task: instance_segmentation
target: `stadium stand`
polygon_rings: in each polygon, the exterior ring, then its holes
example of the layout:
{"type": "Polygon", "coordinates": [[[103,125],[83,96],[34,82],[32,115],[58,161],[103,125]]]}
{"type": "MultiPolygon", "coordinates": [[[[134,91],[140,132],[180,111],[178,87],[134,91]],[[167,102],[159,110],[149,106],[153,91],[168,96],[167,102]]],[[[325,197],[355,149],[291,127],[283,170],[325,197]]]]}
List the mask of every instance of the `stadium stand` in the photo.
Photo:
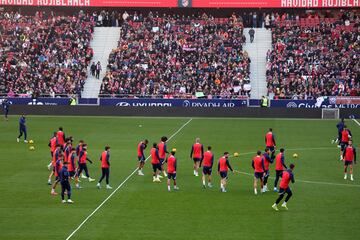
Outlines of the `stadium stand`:
{"type": "Polygon", "coordinates": [[[276,98],[309,99],[313,99],[319,96],[355,96],[359,94],[360,90],[360,66],[359,62],[360,50],[360,17],[357,11],[341,11],[334,17],[325,17],[317,13],[308,15],[307,17],[292,19],[288,19],[286,14],[278,17],[272,29],[273,33],[272,39],[273,43],[273,50],[267,53],[267,73],[268,94],[272,95],[276,98]]]}
{"type": "Polygon", "coordinates": [[[0,15],[0,93],[10,96],[33,95],[31,96],[47,95],[54,96],[58,94],[79,94],[83,86],[87,76],[87,67],[93,54],[89,45],[92,35],[94,24],[92,18],[80,12],[77,16],[63,17],[49,14],[45,15],[41,12],[36,12],[36,14],[31,16],[22,15],[17,12],[6,12],[0,15]]]}
{"type": "Polygon", "coordinates": [[[136,18],[130,15],[123,19],[121,35],[118,48],[110,54],[109,59],[108,71],[101,87],[101,94],[110,96],[123,95],[127,96],[132,95],[166,97],[193,97],[198,91],[205,96],[220,96],[224,98],[247,94],[244,90],[244,84],[249,84],[250,62],[248,55],[243,49],[244,37],[242,20],[233,15],[229,18],[216,18],[204,14],[198,18],[193,16],[183,17],[172,15],[155,16],[150,12],[148,16],[136,18]]]}

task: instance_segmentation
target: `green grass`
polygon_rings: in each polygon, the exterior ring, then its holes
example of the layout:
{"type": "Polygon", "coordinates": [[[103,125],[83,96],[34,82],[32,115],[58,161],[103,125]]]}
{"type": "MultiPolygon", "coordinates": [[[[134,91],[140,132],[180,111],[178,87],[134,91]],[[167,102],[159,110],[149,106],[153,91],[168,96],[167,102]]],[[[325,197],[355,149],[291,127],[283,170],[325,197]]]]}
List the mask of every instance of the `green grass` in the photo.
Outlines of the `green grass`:
{"type": "MultiPolygon", "coordinates": [[[[355,164],[355,182],[343,181],[342,164],[338,161],[339,149],[329,142],[336,135],[335,121],[304,120],[254,119],[194,119],[167,143],[169,148],[177,147],[178,168],[177,175],[180,191],[167,193],[165,181],[159,184],[152,182],[150,163],[146,164],[145,177],[133,176],[75,234],[71,239],[173,239],[316,239],[355,239],[359,236],[360,208],[358,201],[360,194],[360,174],[355,164]],[[263,140],[265,133],[269,127],[273,128],[277,138],[278,146],[286,148],[286,163],[296,163],[295,178],[300,180],[333,183],[347,185],[329,185],[297,181],[292,187],[294,194],[288,205],[289,211],[275,212],[270,208],[278,195],[272,192],[257,196],[253,195],[252,176],[230,173],[228,191],[224,194],[219,192],[219,177],[214,173],[215,188],[211,189],[202,189],[200,178],[192,176],[192,163],[188,155],[195,137],[200,137],[205,146],[212,145],[217,160],[221,153],[225,151],[241,153],[239,158],[231,158],[230,162],[235,169],[252,174],[251,160],[256,150],[264,148],[263,140]],[[299,158],[294,160],[290,157],[295,152],[299,154],[299,158]]],[[[67,135],[73,135],[76,141],[83,139],[88,143],[89,157],[95,161],[90,167],[90,175],[98,179],[100,171],[99,155],[107,143],[111,146],[111,185],[115,188],[137,167],[136,146],[141,139],[148,138],[152,142],[158,142],[162,135],[172,136],[189,118],[165,118],[40,117],[28,116],[29,139],[35,140],[36,151],[30,151],[27,144],[15,142],[18,132],[17,117],[13,116],[9,122],[1,121],[0,126],[0,172],[0,217],[0,239],[64,239],[112,192],[103,188],[99,190],[95,187],[96,183],[82,182],[84,189],[73,191],[74,205],[60,204],[60,197],[50,197],[50,188],[45,184],[49,173],[46,166],[50,159],[47,145],[53,131],[62,125],[67,135]]],[[[351,122],[347,123],[357,140],[360,133],[359,126],[351,122]]],[[[270,179],[269,187],[273,185],[273,179],[270,179]]],[[[274,176],[273,165],[271,175],[274,176]]]]}

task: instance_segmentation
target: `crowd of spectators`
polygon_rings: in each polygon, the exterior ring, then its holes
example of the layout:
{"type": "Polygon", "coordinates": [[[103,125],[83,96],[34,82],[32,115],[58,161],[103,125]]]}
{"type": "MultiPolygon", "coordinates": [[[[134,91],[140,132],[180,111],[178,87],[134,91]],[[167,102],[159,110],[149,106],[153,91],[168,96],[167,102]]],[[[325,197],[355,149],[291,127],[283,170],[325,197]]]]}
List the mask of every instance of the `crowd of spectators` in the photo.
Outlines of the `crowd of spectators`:
{"type": "Polygon", "coordinates": [[[313,99],[319,96],[356,96],[360,94],[360,20],[359,11],[341,11],[338,15],[331,18],[327,18],[316,13],[310,14],[305,19],[289,19],[285,16],[281,16],[277,21],[276,25],[272,30],[272,34],[273,50],[267,53],[267,74],[268,94],[274,96],[274,98],[313,99]]]}
{"type": "Polygon", "coordinates": [[[243,23],[234,15],[228,18],[217,18],[204,14],[199,16],[157,15],[150,12],[146,17],[141,15],[127,16],[121,26],[121,34],[118,47],[110,55],[108,69],[101,88],[101,94],[118,95],[116,94],[153,95],[157,96],[164,95],[179,96],[183,97],[196,95],[198,93],[208,96],[232,97],[239,95],[249,94],[251,88],[249,83],[250,65],[250,60],[247,53],[243,49],[245,38],[243,34],[243,23]]]}
{"type": "Polygon", "coordinates": [[[90,43],[93,31],[94,23],[90,15],[86,15],[81,12],[75,16],[65,17],[39,12],[31,16],[26,16],[16,12],[0,12],[0,93],[10,96],[33,95],[37,96],[43,94],[48,94],[52,96],[56,94],[79,94],[87,77],[87,67],[93,55],[90,43]]]}

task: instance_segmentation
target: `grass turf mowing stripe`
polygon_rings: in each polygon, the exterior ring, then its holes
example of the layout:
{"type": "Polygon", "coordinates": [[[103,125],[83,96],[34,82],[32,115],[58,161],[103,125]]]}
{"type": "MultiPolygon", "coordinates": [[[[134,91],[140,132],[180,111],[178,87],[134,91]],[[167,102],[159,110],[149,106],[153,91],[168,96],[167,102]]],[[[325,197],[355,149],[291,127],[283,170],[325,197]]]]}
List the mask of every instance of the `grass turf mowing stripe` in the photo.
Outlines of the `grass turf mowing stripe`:
{"type": "MultiPolygon", "coordinates": [[[[102,203],[89,215],[84,219],[81,223],[66,239],[67,240],[69,240],[93,215],[110,199],[126,182],[137,172],[138,168],[135,168],[133,172],[122,182],[120,184],[102,203]]],[[[185,127],[194,119],[191,118],[185,123],[174,133],[169,137],[168,141],[169,141],[174,137],[185,127]]],[[[148,156],[145,161],[146,162],[150,157],[151,156],[148,156]]]]}
{"type": "Polygon", "coordinates": [[[354,117],[353,121],[359,126],[360,126],[360,124],[354,117]]]}

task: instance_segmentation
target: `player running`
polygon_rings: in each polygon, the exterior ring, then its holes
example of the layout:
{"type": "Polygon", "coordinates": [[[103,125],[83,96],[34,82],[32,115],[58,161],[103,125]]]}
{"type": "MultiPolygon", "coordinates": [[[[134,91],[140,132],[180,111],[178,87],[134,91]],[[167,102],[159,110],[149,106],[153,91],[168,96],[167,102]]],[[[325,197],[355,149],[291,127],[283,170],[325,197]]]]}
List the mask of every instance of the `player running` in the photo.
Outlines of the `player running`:
{"type": "Polygon", "coordinates": [[[208,187],[211,188],[212,186],[212,176],[211,178],[212,173],[212,169],[214,161],[214,155],[211,151],[212,147],[210,146],[208,146],[207,150],[204,154],[204,156],[201,162],[200,163],[200,167],[201,165],[203,166],[202,183],[204,188],[206,188],[206,176],[208,176],[208,187]]]}
{"type": "Polygon", "coordinates": [[[228,171],[229,168],[233,173],[233,170],[228,160],[229,154],[228,152],[224,152],[224,155],[219,159],[218,164],[218,172],[221,178],[220,184],[221,190],[221,192],[226,192],[226,188],[228,176],[227,177],[228,171]]]}
{"type": "Polygon", "coordinates": [[[273,131],[272,128],[269,128],[269,132],[267,134],[266,132],[265,139],[266,148],[268,148],[270,150],[271,154],[271,159],[273,160],[275,157],[275,151],[276,147],[275,136],[272,131],[273,131]]]}
{"type": "Polygon", "coordinates": [[[104,178],[106,178],[106,189],[112,189],[112,188],[109,184],[109,178],[110,170],[109,172],[110,164],[110,148],[111,147],[107,146],[105,147],[105,151],[103,151],[100,158],[102,171],[102,175],[97,184],[97,186],[100,190],[101,186],[101,183],[104,178]]]}
{"type": "Polygon", "coordinates": [[[198,176],[198,171],[200,164],[201,160],[202,161],[204,153],[204,149],[202,144],[200,142],[200,138],[196,138],[191,150],[190,154],[190,158],[192,158],[194,162],[194,176],[198,176]]]}
{"type": "Polygon", "coordinates": [[[69,162],[64,162],[64,166],[63,164],[61,171],[59,173],[59,180],[61,184],[61,189],[62,187],[61,193],[62,203],[74,203],[71,199],[71,193],[70,178],[70,174],[67,167],[68,163],[69,162]],[[68,199],[67,202],[64,197],[65,193],[65,192],[66,191],[68,199]]]}
{"type": "Polygon", "coordinates": [[[86,161],[89,161],[92,165],[92,161],[87,157],[87,146],[85,143],[82,147],[82,150],[80,151],[79,160],[79,165],[78,176],[80,176],[83,170],[84,171],[85,171],[86,178],[88,178],[88,181],[91,182],[95,181],[95,179],[91,178],[89,175],[86,161]]]}
{"type": "Polygon", "coordinates": [[[19,120],[19,136],[17,138],[17,142],[19,142],[21,137],[22,137],[23,133],[24,135],[24,141],[25,143],[29,142],[27,140],[27,133],[26,120],[25,115],[22,115],[19,120]]]}
{"type": "Polygon", "coordinates": [[[176,179],[177,161],[175,157],[176,149],[172,149],[172,150],[169,157],[167,159],[167,176],[168,178],[167,183],[168,191],[171,191],[171,186],[170,188],[171,183],[171,179],[173,179],[174,186],[174,190],[178,190],[179,189],[177,186],[176,179]]]}
{"type": "Polygon", "coordinates": [[[280,151],[280,153],[276,155],[275,161],[275,165],[276,175],[274,183],[274,191],[276,192],[278,191],[277,186],[279,180],[282,175],[284,168],[287,169],[286,165],[285,164],[284,148],[281,148],[280,151]]]}
{"type": "Polygon", "coordinates": [[[345,124],[344,118],[341,118],[341,121],[336,125],[337,131],[338,129],[338,134],[337,139],[336,137],[333,141],[332,139],[332,144],[337,143],[339,148],[340,147],[341,147],[340,145],[342,137],[342,132],[344,128],[345,124]]]}
{"type": "Polygon", "coordinates": [[[294,164],[290,164],[290,168],[283,172],[282,177],[280,184],[279,196],[276,201],[272,206],[273,209],[277,211],[279,211],[278,207],[277,206],[283,198],[286,192],[287,194],[287,196],[285,200],[281,206],[287,210],[288,210],[287,206],[287,202],[288,202],[292,195],[292,192],[290,187],[289,186],[290,181],[293,183],[295,183],[294,177],[293,170],[295,166],[294,164]]]}
{"type": "Polygon", "coordinates": [[[344,160],[343,159],[343,155],[344,151],[347,146],[350,139],[351,139],[352,135],[349,129],[348,130],[346,125],[345,124],[342,132],[341,142],[340,145],[341,146],[340,153],[340,161],[344,160]]]}
{"type": "Polygon", "coordinates": [[[146,149],[148,142],[148,140],[146,139],[142,141],[138,144],[137,151],[138,159],[139,163],[138,168],[138,175],[143,176],[144,174],[142,170],[145,164],[146,156],[145,158],[144,150],[146,149]]]}
{"type": "MultiPolygon", "coordinates": [[[[164,135],[161,139],[161,141],[158,145],[159,157],[161,170],[163,173],[164,177],[167,177],[166,171],[164,170],[163,165],[165,162],[167,152],[168,154],[166,142],[169,139],[165,136],[164,135]]],[[[158,174],[159,178],[163,178],[161,177],[163,176],[159,175],[158,174]]]]}
{"type": "Polygon", "coordinates": [[[353,163],[357,164],[356,163],[356,150],[354,146],[352,144],[352,140],[349,140],[348,142],[348,146],[346,146],[343,153],[344,165],[344,178],[346,181],[347,177],[347,171],[348,167],[350,168],[349,173],[350,171],[350,180],[353,181],[354,181],[353,174],[353,163]]]}
{"type": "Polygon", "coordinates": [[[153,146],[151,150],[150,149],[151,158],[151,162],[153,169],[153,182],[161,182],[159,176],[161,169],[161,164],[159,156],[159,152],[158,147],[156,143],[153,143],[153,146]]]}
{"type": "Polygon", "coordinates": [[[257,151],[257,155],[253,158],[252,162],[252,166],[254,170],[254,194],[257,195],[257,183],[260,179],[261,191],[261,192],[265,192],[263,188],[263,178],[265,170],[264,162],[264,158],[261,155],[261,151],[257,151]]]}
{"type": "Polygon", "coordinates": [[[270,154],[270,150],[269,148],[265,148],[265,152],[263,154],[264,164],[265,168],[264,177],[264,192],[269,191],[267,185],[268,179],[270,175],[269,165],[273,163],[273,158],[272,160],[269,154],[270,154]]]}

